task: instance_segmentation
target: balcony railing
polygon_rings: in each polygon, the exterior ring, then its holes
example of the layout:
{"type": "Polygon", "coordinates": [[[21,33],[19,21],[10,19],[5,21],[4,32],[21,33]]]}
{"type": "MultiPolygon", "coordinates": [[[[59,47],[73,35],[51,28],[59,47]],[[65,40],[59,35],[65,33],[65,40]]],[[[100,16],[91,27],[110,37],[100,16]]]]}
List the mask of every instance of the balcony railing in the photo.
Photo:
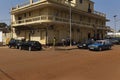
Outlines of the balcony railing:
{"type": "Polygon", "coordinates": [[[94,11],[94,14],[99,15],[105,17],[106,17],[106,14],[96,11],[94,11]]]}
{"type": "MultiPolygon", "coordinates": [[[[27,6],[31,4],[29,0],[26,1],[26,2],[19,4],[15,7],[12,7],[13,10],[19,8],[27,6]]],[[[32,3],[32,4],[40,1],[41,0],[33,0],[32,3]]]]}
{"type": "MultiPolygon", "coordinates": [[[[12,22],[12,26],[18,26],[27,25],[40,23],[45,22],[47,23],[48,21],[48,23],[51,22],[59,23],[64,24],[69,24],[70,22],[71,21],[67,18],[64,18],[51,15],[42,15],[40,16],[34,17],[20,20],[16,20],[15,22],[12,22]]],[[[86,27],[93,28],[93,26],[94,24],[82,21],[76,20],[72,20],[71,22],[73,26],[73,24],[76,25],[86,27]]],[[[103,26],[99,28],[104,28],[104,26],[103,26]]]]}

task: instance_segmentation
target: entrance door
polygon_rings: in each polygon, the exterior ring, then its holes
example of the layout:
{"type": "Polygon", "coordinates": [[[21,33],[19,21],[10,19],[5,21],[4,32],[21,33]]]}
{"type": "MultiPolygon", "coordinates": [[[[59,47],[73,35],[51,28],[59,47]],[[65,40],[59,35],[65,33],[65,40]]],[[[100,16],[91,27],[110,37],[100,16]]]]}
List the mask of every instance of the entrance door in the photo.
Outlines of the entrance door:
{"type": "Polygon", "coordinates": [[[45,44],[46,44],[46,30],[40,30],[40,43],[45,44]]]}
{"type": "Polygon", "coordinates": [[[25,32],[25,38],[26,40],[30,40],[30,32],[31,31],[27,30],[25,32]]]}
{"type": "Polygon", "coordinates": [[[92,38],[91,37],[91,33],[88,33],[88,39],[92,38]]]}

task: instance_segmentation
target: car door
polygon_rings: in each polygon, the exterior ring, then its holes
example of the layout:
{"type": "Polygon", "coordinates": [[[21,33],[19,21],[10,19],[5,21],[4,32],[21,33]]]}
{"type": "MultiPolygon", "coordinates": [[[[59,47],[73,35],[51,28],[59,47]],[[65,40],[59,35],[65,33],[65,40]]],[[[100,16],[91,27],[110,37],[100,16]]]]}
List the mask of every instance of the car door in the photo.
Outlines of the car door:
{"type": "Polygon", "coordinates": [[[105,43],[105,49],[108,49],[109,48],[109,44],[107,40],[105,43]]]}
{"type": "Polygon", "coordinates": [[[103,42],[103,49],[106,49],[107,45],[106,42],[103,42]]]}

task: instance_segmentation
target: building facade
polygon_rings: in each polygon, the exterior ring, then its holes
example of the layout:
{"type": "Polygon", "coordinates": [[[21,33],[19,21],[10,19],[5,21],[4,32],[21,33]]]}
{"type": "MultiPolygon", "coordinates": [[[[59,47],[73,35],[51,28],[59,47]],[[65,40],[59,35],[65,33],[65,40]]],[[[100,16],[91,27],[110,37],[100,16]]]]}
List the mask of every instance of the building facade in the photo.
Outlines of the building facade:
{"type": "Polygon", "coordinates": [[[93,38],[99,39],[104,38],[107,29],[106,22],[107,21],[106,16],[105,14],[94,10],[94,2],[93,2],[90,0],[28,0],[30,1],[23,3],[25,4],[18,5],[15,7],[11,9],[11,22],[12,28],[13,38],[17,38],[20,39],[24,38],[27,40],[35,40],[40,42],[43,44],[51,44],[53,43],[53,39],[55,36],[56,40],[56,43],[61,43],[61,40],[64,39],[70,38],[70,31],[71,33],[71,39],[74,41],[78,42],[85,39],[93,38]],[[71,25],[71,29],[70,27],[71,25]]]}

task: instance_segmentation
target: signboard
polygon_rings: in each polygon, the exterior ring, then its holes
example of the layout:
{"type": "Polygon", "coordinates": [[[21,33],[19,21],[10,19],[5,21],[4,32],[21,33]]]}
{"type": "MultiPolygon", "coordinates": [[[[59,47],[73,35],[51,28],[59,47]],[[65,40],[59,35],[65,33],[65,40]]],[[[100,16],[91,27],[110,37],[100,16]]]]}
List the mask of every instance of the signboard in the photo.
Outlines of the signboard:
{"type": "Polygon", "coordinates": [[[2,31],[0,31],[0,42],[2,42],[2,31]]]}

